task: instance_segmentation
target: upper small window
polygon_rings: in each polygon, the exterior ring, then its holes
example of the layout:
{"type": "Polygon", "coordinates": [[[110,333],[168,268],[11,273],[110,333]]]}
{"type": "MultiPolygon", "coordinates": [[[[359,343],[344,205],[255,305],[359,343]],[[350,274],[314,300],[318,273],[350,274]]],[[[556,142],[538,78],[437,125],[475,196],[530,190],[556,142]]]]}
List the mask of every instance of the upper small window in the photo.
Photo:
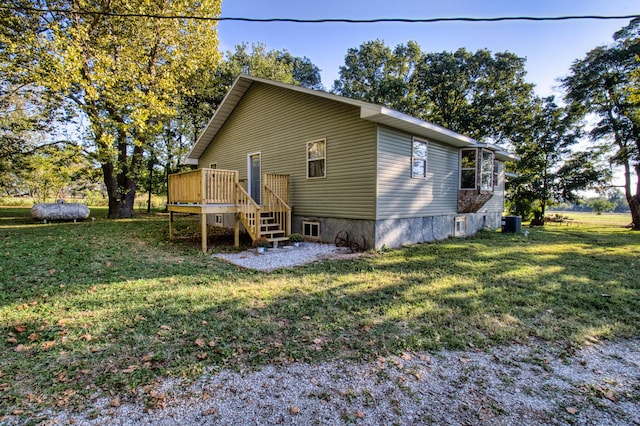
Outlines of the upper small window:
{"type": "Polygon", "coordinates": [[[306,150],[307,152],[307,178],[322,178],[326,177],[326,139],[310,142],[308,142],[306,150]]]}
{"type": "Polygon", "coordinates": [[[428,146],[427,142],[415,139],[414,138],[412,145],[412,178],[427,178],[427,160],[428,146]]]}

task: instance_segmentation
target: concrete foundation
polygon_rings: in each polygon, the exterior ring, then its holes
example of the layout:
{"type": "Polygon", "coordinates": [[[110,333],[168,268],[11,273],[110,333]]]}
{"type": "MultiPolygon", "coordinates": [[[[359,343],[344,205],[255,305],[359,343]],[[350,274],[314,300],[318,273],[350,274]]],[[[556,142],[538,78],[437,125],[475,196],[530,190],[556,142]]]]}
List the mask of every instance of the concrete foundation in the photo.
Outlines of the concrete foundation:
{"type": "Polygon", "coordinates": [[[334,243],[338,233],[345,230],[349,235],[350,239],[365,247],[370,248],[374,246],[375,238],[375,221],[369,220],[363,220],[309,216],[293,216],[292,217],[292,232],[303,233],[302,222],[316,222],[320,224],[320,242],[334,243]]]}
{"type": "Polygon", "coordinates": [[[370,220],[356,220],[319,217],[310,217],[292,216],[292,232],[302,232],[302,221],[320,222],[320,241],[324,242],[333,243],[337,234],[341,231],[346,231],[351,239],[368,248],[397,247],[407,244],[430,242],[456,236],[461,237],[474,235],[483,228],[497,229],[501,223],[501,212],[484,213],[457,214],[401,219],[394,219],[374,221],[370,220]],[[455,224],[456,218],[462,218],[463,223],[461,232],[456,233],[455,224]]]}
{"type": "Polygon", "coordinates": [[[376,223],[376,231],[375,248],[388,247],[398,247],[402,245],[429,242],[456,236],[462,237],[475,235],[478,231],[484,228],[498,229],[501,222],[501,213],[494,212],[490,213],[478,213],[445,215],[416,218],[381,220],[376,223]],[[456,232],[455,226],[456,218],[463,222],[460,231],[456,232]]]}
{"type": "MultiPolygon", "coordinates": [[[[318,242],[334,243],[338,233],[344,231],[348,233],[350,239],[367,248],[398,247],[403,245],[429,242],[454,237],[462,237],[475,235],[478,231],[484,228],[498,229],[501,224],[501,213],[493,212],[489,213],[478,213],[456,214],[400,219],[391,219],[378,221],[335,218],[314,216],[292,216],[292,223],[291,232],[296,233],[303,233],[303,222],[312,222],[319,223],[320,236],[318,242]],[[456,218],[463,223],[456,233],[456,218]]],[[[228,228],[233,228],[233,214],[225,214],[223,227],[228,228]]],[[[213,226],[214,218],[212,214],[208,219],[208,224],[213,226]]]]}

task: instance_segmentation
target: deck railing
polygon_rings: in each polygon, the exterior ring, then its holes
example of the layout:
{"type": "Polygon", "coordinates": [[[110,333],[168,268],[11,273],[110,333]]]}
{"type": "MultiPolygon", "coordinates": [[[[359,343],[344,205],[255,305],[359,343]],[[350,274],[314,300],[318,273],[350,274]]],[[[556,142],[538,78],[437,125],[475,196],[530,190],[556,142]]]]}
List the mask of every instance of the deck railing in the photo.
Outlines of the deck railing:
{"type": "Polygon", "coordinates": [[[270,212],[275,222],[279,224],[279,229],[284,230],[287,237],[291,234],[291,213],[292,209],[289,205],[289,175],[264,174],[263,179],[264,184],[262,208],[264,212],[270,212]]]}
{"type": "Polygon", "coordinates": [[[281,199],[284,203],[288,205],[290,203],[289,199],[290,193],[290,179],[289,175],[275,174],[264,174],[263,177],[264,186],[268,188],[281,199]]]}
{"type": "Polygon", "coordinates": [[[291,208],[289,204],[289,191],[290,187],[288,175],[267,174],[263,175],[263,195],[262,206],[258,205],[249,194],[245,188],[246,182],[239,181],[238,171],[202,168],[195,170],[169,175],[169,204],[174,205],[199,205],[203,208],[207,205],[235,205],[237,213],[245,228],[253,240],[260,238],[261,228],[261,212],[269,212],[281,230],[285,231],[286,236],[291,235],[291,208]]]}
{"type": "Polygon", "coordinates": [[[202,168],[195,170],[169,175],[169,203],[174,204],[234,204],[235,200],[235,188],[238,177],[238,172],[233,170],[227,170],[202,168]]]}
{"type": "Polygon", "coordinates": [[[254,241],[259,238],[260,228],[260,207],[243,187],[238,183],[236,185],[237,191],[236,204],[240,218],[246,230],[254,241]]]}

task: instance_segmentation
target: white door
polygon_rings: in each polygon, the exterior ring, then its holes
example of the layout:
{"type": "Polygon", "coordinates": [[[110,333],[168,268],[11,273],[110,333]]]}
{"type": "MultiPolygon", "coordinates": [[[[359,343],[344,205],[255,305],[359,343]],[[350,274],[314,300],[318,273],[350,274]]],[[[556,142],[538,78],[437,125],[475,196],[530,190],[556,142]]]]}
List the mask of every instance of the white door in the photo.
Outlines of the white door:
{"type": "Polygon", "coordinates": [[[258,153],[253,153],[248,155],[248,191],[250,195],[255,201],[257,204],[261,204],[261,155],[258,151],[258,153]]]}

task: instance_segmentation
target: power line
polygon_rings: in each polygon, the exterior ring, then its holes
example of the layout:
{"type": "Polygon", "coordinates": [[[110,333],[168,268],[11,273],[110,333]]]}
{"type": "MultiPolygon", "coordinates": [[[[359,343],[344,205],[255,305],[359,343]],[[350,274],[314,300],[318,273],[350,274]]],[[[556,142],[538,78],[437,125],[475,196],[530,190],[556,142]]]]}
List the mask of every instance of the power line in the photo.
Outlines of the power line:
{"type": "Polygon", "coordinates": [[[640,14],[620,15],[576,15],[540,17],[530,16],[473,17],[447,17],[425,18],[384,18],[362,19],[334,18],[309,19],[289,18],[259,18],[237,17],[210,17],[195,15],[171,15],[136,13],[123,13],[61,9],[47,9],[28,7],[22,7],[0,6],[0,9],[9,10],[15,12],[19,11],[43,14],[50,13],[85,15],[94,15],[111,17],[169,19],[183,19],[212,21],[216,22],[233,21],[259,23],[271,23],[275,22],[288,23],[342,23],[355,24],[382,23],[425,23],[448,22],[490,22],[513,21],[557,21],[580,20],[611,20],[640,18],[640,14]]]}

